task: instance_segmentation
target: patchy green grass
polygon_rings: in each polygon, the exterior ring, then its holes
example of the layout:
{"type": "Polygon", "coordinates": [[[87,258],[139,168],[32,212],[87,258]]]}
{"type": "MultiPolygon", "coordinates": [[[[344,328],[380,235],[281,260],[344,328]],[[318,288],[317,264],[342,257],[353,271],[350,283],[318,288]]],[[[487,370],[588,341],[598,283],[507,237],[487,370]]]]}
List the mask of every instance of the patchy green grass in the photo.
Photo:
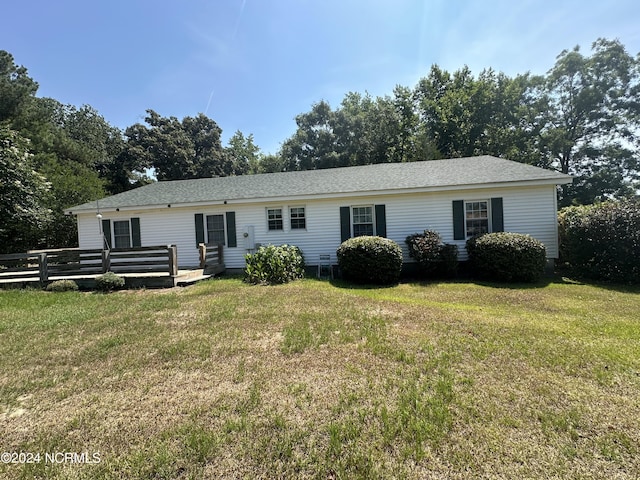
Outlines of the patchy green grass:
{"type": "Polygon", "coordinates": [[[74,292],[0,291],[0,452],[40,453],[39,463],[0,463],[0,477],[9,479],[230,478],[610,478],[640,478],[640,288],[582,285],[558,280],[546,284],[514,286],[462,282],[406,283],[390,288],[370,288],[308,280],[272,287],[249,286],[236,279],[221,279],[183,289],[119,292],[107,295],[74,292]],[[100,459],[94,464],[45,461],[45,453],[77,452],[76,461],[100,459]]]}

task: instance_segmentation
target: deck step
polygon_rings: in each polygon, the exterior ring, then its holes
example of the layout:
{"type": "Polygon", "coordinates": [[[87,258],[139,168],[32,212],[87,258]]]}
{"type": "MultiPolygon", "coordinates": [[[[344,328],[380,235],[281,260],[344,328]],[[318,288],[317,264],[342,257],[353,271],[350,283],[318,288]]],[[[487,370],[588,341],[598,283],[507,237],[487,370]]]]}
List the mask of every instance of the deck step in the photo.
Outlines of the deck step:
{"type": "Polygon", "coordinates": [[[191,285],[196,283],[200,281],[209,279],[213,277],[213,275],[206,275],[202,274],[198,276],[194,276],[190,275],[185,278],[181,277],[176,277],[175,281],[175,285],[179,287],[183,287],[191,285]]]}

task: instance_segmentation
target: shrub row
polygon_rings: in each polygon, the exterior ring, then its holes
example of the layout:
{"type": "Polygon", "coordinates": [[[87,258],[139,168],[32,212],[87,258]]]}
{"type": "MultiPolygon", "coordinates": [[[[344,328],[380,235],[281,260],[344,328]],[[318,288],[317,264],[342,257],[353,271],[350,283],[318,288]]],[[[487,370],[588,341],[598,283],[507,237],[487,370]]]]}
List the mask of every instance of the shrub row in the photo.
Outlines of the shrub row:
{"type": "MultiPolygon", "coordinates": [[[[472,273],[478,277],[500,281],[534,282],[543,274],[546,263],[546,248],[541,242],[529,236],[515,233],[500,232],[482,235],[471,239],[466,244],[472,273]]],[[[402,250],[396,242],[386,238],[367,236],[363,236],[350,239],[342,243],[337,252],[339,266],[344,278],[361,283],[390,284],[398,281],[402,266],[402,250]]],[[[450,276],[456,273],[457,265],[457,247],[453,245],[443,244],[440,236],[437,232],[426,230],[423,232],[408,236],[406,240],[410,256],[416,260],[427,274],[444,274],[450,276]]]]}
{"type": "Polygon", "coordinates": [[[577,275],[592,279],[626,283],[640,283],[640,203],[631,201],[614,202],[610,201],[595,205],[568,207],[561,210],[559,214],[560,258],[577,275]]]}
{"type": "MultiPolygon", "coordinates": [[[[119,276],[112,272],[108,272],[95,278],[96,290],[103,292],[108,292],[120,289],[124,287],[125,281],[123,277],[119,276]]],[[[78,291],[78,286],[75,281],[68,279],[54,281],[47,285],[46,291],[55,292],[78,291]]]]}

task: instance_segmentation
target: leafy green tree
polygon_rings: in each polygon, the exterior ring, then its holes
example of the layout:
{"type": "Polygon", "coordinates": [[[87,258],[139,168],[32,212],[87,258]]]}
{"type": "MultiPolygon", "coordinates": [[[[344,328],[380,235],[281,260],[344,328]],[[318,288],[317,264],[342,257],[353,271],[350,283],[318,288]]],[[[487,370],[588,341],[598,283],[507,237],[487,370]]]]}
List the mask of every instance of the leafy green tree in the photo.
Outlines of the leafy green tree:
{"type": "Polygon", "coordinates": [[[253,134],[249,134],[246,138],[241,131],[237,130],[229,140],[226,150],[230,157],[233,164],[233,169],[236,175],[251,173],[259,173],[259,164],[261,156],[260,148],[254,142],[253,134]]]}
{"type": "Polygon", "coordinates": [[[349,92],[344,97],[339,108],[335,113],[332,120],[332,128],[335,135],[336,149],[339,154],[340,160],[336,166],[343,166],[364,165],[370,163],[373,152],[373,138],[374,133],[371,128],[373,118],[374,101],[369,94],[362,95],[355,92],[349,92]]]}
{"type": "Polygon", "coordinates": [[[640,66],[638,60],[627,53],[623,45],[617,40],[598,39],[592,46],[592,54],[584,57],[578,46],[571,50],[564,50],[557,58],[556,63],[546,77],[542,90],[544,105],[544,118],[545,126],[540,135],[540,149],[548,165],[576,177],[574,184],[563,189],[561,204],[588,203],[608,196],[621,197],[627,196],[639,187],[640,171],[638,157],[638,131],[640,116],[640,103],[638,97],[640,90],[640,66]]]}
{"type": "Polygon", "coordinates": [[[298,115],[295,120],[298,127],[294,135],[282,144],[281,155],[285,161],[285,169],[290,170],[311,170],[338,166],[338,155],[336,151],[336,138],[333,129],[333,121],[334,113],[329,104],[323,101],[313,104],[310,112],[298,115]]]}
{"type": "Polygon", "coordinates": [[[371,149],[366,163],[371,164],[397,162],[401,161],[401,156],[398,155],[400,142],[401,126],[393,100],[387,96],[382,97],[377,97],[371,104],[367,119],[367,127],[369,138],[368,146],[371,149]]]}
{"type": "Polygon", "coordinates": [[[398,124],[397,131],[397,139],[396,146],[394,150],[395,155],[393,161],[398,162],[404,162],[437,159],[442,157],[426,128],[421,122],[420,115],[418,97],[415,91],[407,87],[399,85],[395,87],[393,94],[393,105],[398,124]]]}
{"type": "Polygon", "coordinates": [[[104,182],[90,167],[78,162],[70,161],[60,161],[53,155],[46,156],[40,155],[40,163],[39,172],[47,179],[50,185],[50,190],[46,200],[46,205],[51,212],[51,220],[41,232],[44,246],[51,248],[78,246],[76,218],[64,214],[64,209],[103,197],[105,195],[104,182]]]}
{"type": "Polygon", "coordinates": [[[437,152],[444,157],[465,157],[490,154],[528,163],[536,162],[536,156],[532,152],[533,140],[540,127],[536,120],[537,111],[534,95],[535,80],[527,75],[511,78],[490,69],[483,71],[476,79],[467,66],[451,74],[434,65],[428,76],[420,80],[415,90],[418,100],[422,126],[427,138],[432,138],[437,152]]]}
{"type": "Polygon", "coordinates": [[[285,162],[283,158],[278,155],[269,154],[267,155],[263,155],[259,158],[258,167],[256,171],[251,173],[272,173],[281,172],[285,171],[285,162]]]}
{"type": "Polygon", "coordinates": [[[294,135],[284,142],[281,152],[288,170],[301,170],[391,162],[411,161],[421,159],[437,158],[432,142],[421,137],[422,133],[415,107],[415,100],[409,89],[397,86],[393,97],[386,96],[373,98],[368,94],[362,95],[353,91],[346,94],[337,110],[332,110],[327,102],[322,101],[313,105],[311,111],[297,116],[296,121],[298,127],[294,135]]]}
{"type": "Polygon", "coordinates": [[[33,98],[38,88],[38,84],[29,76],[25,67],[15,65],[13,56],[6,51],[0,49],[0,122],[14,119],[24,107],[24,104],[33,98]]]}
{"type": "Polygon", "coordinates": [[[21,126],[21,133],[31,139],[30,149],[33,154],[33,162],[37,170],[46,177],[51,186],[44,205],[51,211],[51,221],[41,231],[41,247],[60,247],[77,245],[77,230],[75,218],[64,215],[65,208],[104,196],[107,192],[108,179],[114,164],[114,158],[123,147],[123,141],[118,130],[112,127],[93,109],[87,106],[78,109],[49,98],[33,98],[13,124],[21,126]]]}
{"type": "Polygon", "coordinates": [[[228,154],[222,147],[220,139],[221,130],[216,122],[201,114],[196,117],[186,117],[181,121],[174,117],[163,117],[152,110],[147,110],[145,121],[148,126],[136,124],[126,129],[125,134],[127,141],[127,159],[137,159],[143,168],[154,168],[158,180],[172,180],[231,175],[236,174],[233,163],[228,154]]]}
{"type": "Polygon", "coordinates": [[[7,253],[23,251],[42,243],[42,233],[50,220],[50,210],[45,207],[48,193],[49,186],[44,177],[35,171],[31,155],[28,149],[28,141],[2,123],[0,123],[0,252],[7,253]]]}

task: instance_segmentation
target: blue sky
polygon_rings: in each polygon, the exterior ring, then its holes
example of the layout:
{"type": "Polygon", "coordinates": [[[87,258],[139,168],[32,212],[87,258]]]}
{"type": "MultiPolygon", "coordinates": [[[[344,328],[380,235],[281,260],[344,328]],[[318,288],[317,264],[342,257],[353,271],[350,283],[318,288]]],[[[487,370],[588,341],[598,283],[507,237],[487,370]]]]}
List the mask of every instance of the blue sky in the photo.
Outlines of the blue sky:
{"type": "Polygon", "coordinates": [[[163,116],[193,116],[203,111],[222,127],[224,143],[237,130],[252,134],[265,153],[276,153],[281,143],[295,131],[295,115],[310,110],[312,103],[325,99],[335,108],[349,90],[376,95],[391,94],[395,84],[413,87],[434,63],[452,72],[467,64],[475,74],[488,67],[512,75],[529,71],[540,75],[553,66],[557,54],[578,44],[586,54],[597,37],[618,38],[632,55],[640,52],[640,3],[635,0],[583,1],[479,0],[172,0],[96,0],[25,0],[4,2],[0,48],[12,53],[18,65],[24,65],[40,86],[38,95],[78,106],[88,104],[98,110],[112,125],[123,128],[143,120],[146,109],[153,109],[163,116]]]}

